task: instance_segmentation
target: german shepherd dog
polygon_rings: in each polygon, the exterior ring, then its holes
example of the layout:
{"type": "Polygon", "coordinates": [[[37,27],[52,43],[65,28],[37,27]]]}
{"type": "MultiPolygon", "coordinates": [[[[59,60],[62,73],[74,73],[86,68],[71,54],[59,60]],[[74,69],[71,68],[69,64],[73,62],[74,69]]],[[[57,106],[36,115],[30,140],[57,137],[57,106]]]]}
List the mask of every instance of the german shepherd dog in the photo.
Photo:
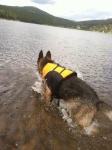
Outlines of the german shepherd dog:
{"type": "Polygon", "coordinates": [[[71,70],[67,69],[56,63],[51,59],[51,52],[49,51],[47,52],[45,58],[43,55],[43,51],[41,50],[38,57],[37,63],[38,67],[38,71],[41,76],[43,80],[45,92],[44,95],[47,102],[52,101],[53,98],[56,98],[60,100],[62,99],[63,100],[69,104],[69,107],[67,108],[67,112],[70,117],[74,119],[77,124],[81,127],[89,127],[92,123],[98,111],[102,111],[112,122],[112,109],[109,105],[102,101],[100,101],[95,91],[85,82],[79,78],[77,77],[77,73],[71,70]]]}

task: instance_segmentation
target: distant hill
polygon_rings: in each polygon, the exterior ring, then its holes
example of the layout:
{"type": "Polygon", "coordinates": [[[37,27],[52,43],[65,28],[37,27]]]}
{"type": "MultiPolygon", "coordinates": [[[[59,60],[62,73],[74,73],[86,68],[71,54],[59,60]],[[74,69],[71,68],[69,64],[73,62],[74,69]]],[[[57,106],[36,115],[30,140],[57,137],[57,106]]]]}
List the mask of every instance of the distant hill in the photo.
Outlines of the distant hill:
{"type": "Polygon", "coordinates": [[[55,17],[37,8],[33,7],[18,7],[6,6],[0,5],[0,18],[3,18],[11,20],[17,20],[30,23],[41,24],[55,26],[65,27],[76,28],[76,26],[73,21],[70,21],[66,19],[62,19],[57,17],[55,17]]]}
{"type": "Polygon", "coordinates": [[[78,29],[93,31],[103,32],[108,33],[112,33],[112,19],[109,19],[105,20],[97,20],[85,21],[77,22],[78,24],[77,28],[78,27],[80,28],[78,29]]]}
{"type": "Polygon", "coordinates": [[[11,20],[18,20],[23,22],[39,24],[54,26],[58,26],[61,27],[77,29],[81,30],[96,31],[110,33],[112,33],[112,19],[104,20],[99,20],[85,21],[77,22],[68,20],[53,16],[35,7],[27,7],[29,6],[22,7],[18,7],[8,6],[0,5],[0,18],[11,20]]]}

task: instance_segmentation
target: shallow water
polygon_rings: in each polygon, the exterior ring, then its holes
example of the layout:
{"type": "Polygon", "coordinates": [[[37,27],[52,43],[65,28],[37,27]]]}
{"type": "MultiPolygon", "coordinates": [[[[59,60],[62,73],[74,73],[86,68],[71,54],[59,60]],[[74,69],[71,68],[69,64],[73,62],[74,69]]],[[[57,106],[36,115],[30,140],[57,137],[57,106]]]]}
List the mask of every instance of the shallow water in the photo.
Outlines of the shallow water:
{"type": "MultiPolygon", "coordinates": [[[[91,136],[85,135],[78,131],[78,129],[71,131],[66,121],[63,120],[62,114],[54,103],[49,106],[46,105],[40,94],[32,91],[31,87],[35,84],[36,81],[40,82],[40,79],[36,69],[36,63],[39,51],[42,49],[45,54],[49,49],[52,54],[52,58],[57,62],[69,68],[77,71],[79,76],[83,78],[87,83],[93,87],[98,94],[101,100],[103,100],[112,106],[112,51],[111,47],[112,43],[112,34],[105,34],[82,31],[37,25],[10,21],[0,20],[0,150],[15,150],[17,149],[24,150],[88,150],[92,149],[93,150],[112,150],[112,123],[105,117],[100,113],[96,120],[99,124],[100,134],[91,136]]],[[[39,91],[40,88],[37,87],[39,91]]]]}

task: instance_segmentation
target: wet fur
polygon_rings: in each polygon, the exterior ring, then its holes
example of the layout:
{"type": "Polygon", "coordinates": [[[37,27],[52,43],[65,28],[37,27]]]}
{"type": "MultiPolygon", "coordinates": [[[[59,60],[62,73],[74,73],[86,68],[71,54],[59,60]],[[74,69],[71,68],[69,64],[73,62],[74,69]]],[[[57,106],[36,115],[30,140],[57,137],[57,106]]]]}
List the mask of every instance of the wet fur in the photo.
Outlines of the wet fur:
{"type": "MultiPolygon", "coordinates": [[[[61,99],[65,100],[63,101],[68,104],[67,107],[67,111],[70,117],[78,123],[81,127],[86,127],[84,128],[91,126],[92,123],[95,117],[95,116],[99,110],[102,111],[112,122],[112,108],[105,103],[99,100],[99,99],[95,91],[85,82],[76,76],[70,76],[63,81],[60,87],[58,93],[59,91],[60,99],[61,99]]],[[[37,63],[38,65],[38,70],[41,76],[42,74],[42,70],[44,66],[44,63],[48,62],[55,63],[52,59],[51,61],[51,54],[49,50],[44,58],[43,53],[44,52],[40,51],[37,63]]],[[[43,79],[45,92],[45,98],[47,101],[48,103],[53,97],[52,92],[49,87],[48,87],[46,82],[45,79],[43,79]]],[[[96,132],[97,130],[93,131],[96,132]]]]}

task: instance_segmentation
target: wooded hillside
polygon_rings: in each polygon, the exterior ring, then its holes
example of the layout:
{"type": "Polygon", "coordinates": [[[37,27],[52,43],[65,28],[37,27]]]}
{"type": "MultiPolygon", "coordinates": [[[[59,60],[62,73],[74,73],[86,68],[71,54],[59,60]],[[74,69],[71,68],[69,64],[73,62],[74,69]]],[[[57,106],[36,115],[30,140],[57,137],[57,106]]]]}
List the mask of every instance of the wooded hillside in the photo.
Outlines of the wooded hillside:
{"type": "Polygon", "coordinates": [[[99,20],[85,21],[77,22],[53,16],[35,7],[18,7],[8,6],[0,5],[0,18],[11,20],[18,20],[23,22],[39,24],[55,26],[63,27],[67,28],[71,28],[75,29],[91,31],[96,31],[108,33],[112,33],[112,19],[103,20],[99,20]]]}

